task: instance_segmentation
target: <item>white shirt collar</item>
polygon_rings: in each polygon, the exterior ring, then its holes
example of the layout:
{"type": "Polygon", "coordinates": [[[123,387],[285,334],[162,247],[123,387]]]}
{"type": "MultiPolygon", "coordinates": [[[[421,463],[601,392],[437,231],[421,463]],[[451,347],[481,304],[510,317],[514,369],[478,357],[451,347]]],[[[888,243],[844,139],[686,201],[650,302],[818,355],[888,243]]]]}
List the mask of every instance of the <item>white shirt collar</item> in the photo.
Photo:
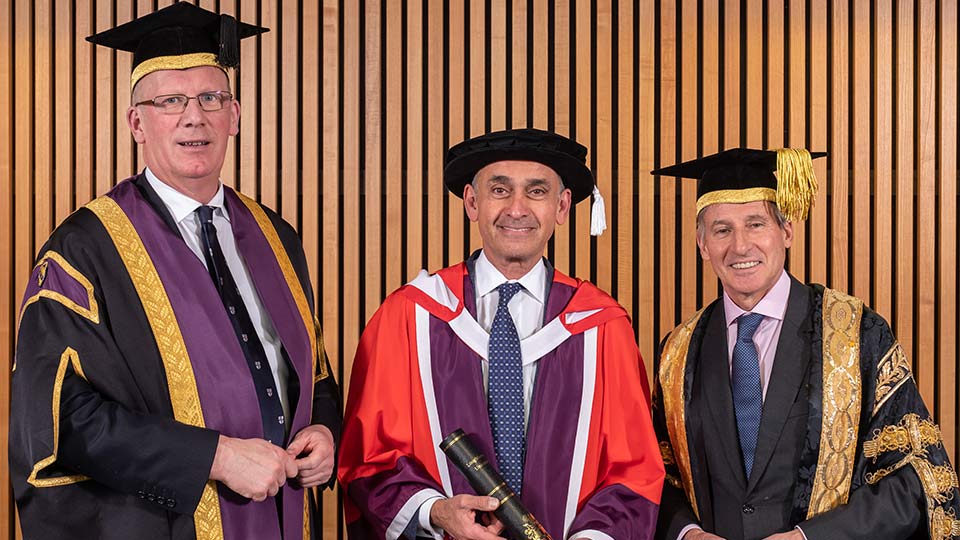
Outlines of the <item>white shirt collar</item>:
{"type": "MultiPolygon", "coordinates": [[[[179,223],[190,216],[203,204],[178,191],[161,180],[147,167],[144,171],[147,180],[167,208],[176,223],[179,223]]],[[[229,216],[224,203],[224,193],[223,184],[219,183],[217,192],[207,205],[221,210],[223,216],[229,221],[229,216]]]]}
{"type": "Polygon", "coordinates": [[[546,269],[542,259],[538,260],[534,267],[518,280],[508,280],[489,260],[482,250],[475,264],[473,278],[478,299],[487,295],[504,282],[513,281],[520,283],[524,290],[540,303],[545,303],[546,281],[546,269]]]}

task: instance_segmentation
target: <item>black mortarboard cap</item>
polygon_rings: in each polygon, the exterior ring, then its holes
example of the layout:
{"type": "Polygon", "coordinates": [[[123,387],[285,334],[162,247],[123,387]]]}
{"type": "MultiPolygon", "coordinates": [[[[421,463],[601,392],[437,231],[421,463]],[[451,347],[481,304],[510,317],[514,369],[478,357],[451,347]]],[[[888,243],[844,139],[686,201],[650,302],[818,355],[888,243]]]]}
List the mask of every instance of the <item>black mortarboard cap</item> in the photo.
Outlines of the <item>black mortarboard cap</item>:
{"type": "Polygon", "coordinates": [[[813,170],[812,159],[826,156],[824,152],[811,152],[801,149],[759,150],[744,148],[735,148],[650,172],[655,175],[680,177],[697,179],[697,213],[710,204],[727,203],[745,203],[757,201],[774,201],[783,215],[791,221],[805,220],[818,190],[817,181],[813,170]]]}
{"type": "Polygon", "coordinates": [[[265,28],[240,22],[230,15],[220,15],[186,2],[179,2],[162,9],[86,38],[88,42],[134,53],[131,88],[146,74],[165,69],[185,69],[201,66],[212,66],[224,69],[239,66],[239,40],[269,31],[265,28]]]}
{"type": "Polygon", "coordinates": [[[594,178],[586,163],[587,148],[567,137],[543,130],[525,128],[494,132],[463,141],[447,150],[444,162],[444,183],[448,190],[458,197],[462,197],[465,186],[472,182],[477,172],[488,164],[500,161],[514,160],[539,162],[553,169],[561,178],[565,186],[571,190],[573,203],[578,202],[590,196],[594,188],[594,178]]]}

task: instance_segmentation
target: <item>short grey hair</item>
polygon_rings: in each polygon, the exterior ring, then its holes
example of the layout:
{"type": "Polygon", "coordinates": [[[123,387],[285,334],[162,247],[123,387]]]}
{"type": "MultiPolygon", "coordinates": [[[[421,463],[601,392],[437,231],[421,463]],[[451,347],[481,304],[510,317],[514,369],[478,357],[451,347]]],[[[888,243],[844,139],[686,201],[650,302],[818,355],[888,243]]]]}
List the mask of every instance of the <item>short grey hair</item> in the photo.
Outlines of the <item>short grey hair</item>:
{"type": "MultiPolygon", "coordinates": [[[[783,215],[778,206],[774,201],[765,201],[769,213],[773,218],[778,227],[784,229],[789,220],[783,215]]],[[[705,231],[704,213],[706,209],[706,207],[697,214],[696,223],[698,240],[702,241],[704,237],[705,231]]]]}

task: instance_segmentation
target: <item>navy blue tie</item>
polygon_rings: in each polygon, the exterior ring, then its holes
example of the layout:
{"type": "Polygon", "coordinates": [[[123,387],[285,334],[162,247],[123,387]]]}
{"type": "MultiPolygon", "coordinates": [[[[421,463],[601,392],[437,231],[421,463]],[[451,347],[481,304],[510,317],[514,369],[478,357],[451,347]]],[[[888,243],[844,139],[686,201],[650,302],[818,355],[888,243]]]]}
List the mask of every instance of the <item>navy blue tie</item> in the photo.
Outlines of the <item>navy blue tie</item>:
{"type": "Polygon", "coordinates": [[[201,224],[201,241],[208,271],[216,286],[235,332],[252,376],[257,393],[265,439],[279,446],[284,446],[286,422],[273,376],[268,363],[264,349],[224,257],[212,219],[214,208],[209,206],[201,206],[196,210],[201,224]]]}
{"type": "Polygon", "coordinates": [[[750,479],[762,413],[763,398],[760,373],[758,352],[752,338],[764,316],[754,313],[745,313],[738,318],[737,340],[733,350],[732,368],[731,373],[734,405],[746,479],[750,479]]]}
{"type": "Polygon", "coordinates": [[[488,409],[497,461],[500,471],[507,483],[519,497],[521,492],[524,444],[524,413],[522,367],[520,342],[514,322],[508,309],[509,300],[521,289],[520,283],[505,283],[499,286],[499,302],[491,329],[488,355],[489,365],[488,388],[488,409]]]}

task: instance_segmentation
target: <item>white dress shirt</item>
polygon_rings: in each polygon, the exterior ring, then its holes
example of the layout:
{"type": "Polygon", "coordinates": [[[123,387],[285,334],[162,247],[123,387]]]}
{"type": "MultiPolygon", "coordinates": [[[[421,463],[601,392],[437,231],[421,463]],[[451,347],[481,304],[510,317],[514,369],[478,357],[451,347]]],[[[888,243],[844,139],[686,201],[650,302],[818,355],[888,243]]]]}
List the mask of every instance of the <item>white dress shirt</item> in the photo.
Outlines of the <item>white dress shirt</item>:
{"type": "MultiPolygon", "coordinates": [[[[224,204],[223,184],[220,184],[217,193],[206,205],[214,208],[213,221],[217,231],[217,237],[220,244],[230,272],[236,283],[243,301],[262,344],[278,390],[278,394],[285,418],[291,418],[287,387],[289,369],[282,357],[280,340],[270,318],[263,305],[253,285],[247,268],[237,249],[228,212],[224,204]]],[[[146,167],[145,175],[149,183],[164,204],[176,223],[186,244],[206,268],[206,263],[200,238],[201,228],[199,217],[195,211],[203,204],[178,191],[158,179],[150,169],[146,167]]]]}

